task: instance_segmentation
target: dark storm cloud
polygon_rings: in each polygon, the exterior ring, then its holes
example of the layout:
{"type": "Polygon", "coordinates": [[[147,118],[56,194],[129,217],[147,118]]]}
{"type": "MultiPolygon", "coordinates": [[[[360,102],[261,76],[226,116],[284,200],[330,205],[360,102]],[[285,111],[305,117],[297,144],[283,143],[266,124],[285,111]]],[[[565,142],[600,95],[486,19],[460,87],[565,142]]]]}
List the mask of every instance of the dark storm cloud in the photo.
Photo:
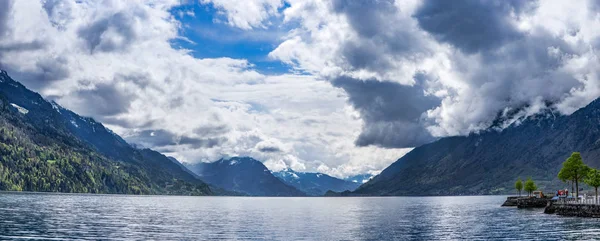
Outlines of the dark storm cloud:
{"type": "Polygon", "coordinates": [[[588,2],[590,6],[590,8],[594,11],[592,12],[598,13],[596,12],[600,11],[600,1],[594,0],[588,0],[588,2]]]}
{"type": "Polygon", "coordinates": [[[390,16],[394,15],[397,11],[393,0],[366,0],[362,1],[346,0],[334,0],[333,5],[334,11],[346,14],[347,18],[355,31],[364,37],[373,37],[379,34],[389,26],[379,25],[386,22],[390,16]]]}
{"type": "MultiPolygon", "coordinates": [[[[147,73],[140,73],[133,72],[126,74],[116,73],[114,79],[118,82],[128,82],[132,83],[136,85],[142,89],[144,89],[150,86],[152,77],[147,73]]],[[[161,89],[157,89],[157,90],[162,91],[161,89]]]]}
{"type": "Polygon", "coordinates": [[[424,81],[424,75],[419,75],[414,78],[417,83],[415,86],[407,86],[396,83],[388,82],[382,82],[373,80],[363,81],[345,77],[341,77],[336,79],[332,82],[334,86],[344,89],[348,94],[350,104],[361,113],[364,124],[362,132],[355,143],[360,146],[375,145],[383,147],[393,148],[414,147],[434,140],[430,133],[426,130],[421,122],[421,117],[424,112],[440,104],[440,100],[434,97],[425,96],[422,85],[424,81]]]}
{"type": "Polygon", "coordinates": [[[64,59],[60,58],[56,62],[52,61],[47,61],[41,60],[42,64],[37,64],[38,67],[43,67],[36,71],[25,73],[21,73],[17,70],[19,66],[14,66],[10,64],[10,59],[5,59],[4,55],[14,52],[21,52],[37,50],[45,47],[45,44],[37,40],[30,42],[0,44],[0,69],[5,69],[12,73],[15,78],[22,80],[25,84],[31,88],[39,88],[56,79],[57,77],[68,76],[68,71],[66,67],[64,59]],[[48,68],[48,66],[54,64],[57,69],[48,68]]]}
{"type": "Polygon", "coordinates": [[[71,11],[73,10],[69,7],[70,5],[69,0],[44,0],[42,6],[47,15],[50,22],[54,27],[60,30],[65,30],[65,26],[66,22],[72,20],[71,11]]]}
{"type": "Polygon", "coordinates": [[[385,72],[392,67],[392,61],[387,57],[392,56],[396,59],[406,59],[415,58],[416,55],[425,51],[419,38],[419,36],[408,27],[401,26],[406,24],[407,19],[400,19],[397,17],[399,9],[394,5],[394,0],[367,0],[363,1],[343,0],[334,0],[333,5],[334,11],[345,16],[353,29],[359,36],[358,40],[346,42],[342,49],[342,54],[351,69],[365,69],[380,73],[385,72]]]}
{"type": "MultiPolygon", "coordinates": [[[[570,72],[565,72],[562,68],[568,60],[577,55],[584,54],[587,48],[579,49],[573,48],[562,39],[541,29],[537,29],[524,38],[503,45],[502,51],[488,51],[482,54],[481,63],[485,68],[470,69],[472,77],[464,80],[474,87],[474,92],[483,97],[480,102],[483,106],[484,112],[490,118],[506,108],[517,108],[524,105],[530,105],[538,98],[550,103],[559,103],[572,89],[583,88],[583,83],[578,80],[570,72]]],[[[462,66],[467,70],[471,66],[462,66]]]]}
{"type": "MultiPolygon", "coordinates": [[[[26,42],[13,42],[0,44],[0,69],[4,69],[12,73],[14,77],[22,81],[31,88],[38,89],[44,86],[49,82],[68,76],[68,71],[66,67],[66,60],[60,57],[53,59],[42,59],[36,64],[37,70],[32,72],[20,73],[18,70],[20,66],[12,66],[11,59],[5,59],[4,55],[14,52],[19,52],[37,50],[45,47],[45,43],[38,40],[26,42]]],[[[9,22],[13,4],[13,0],[0,0],[0,40],[2,40],[4,36],[8,35],[10,30],[9,22]]]]}
{"type": "Polygon", "coordinates": [[[129,108],[134,98],[134,96],[127,94],[122,90],[111,84],[96,84],[95,88],[87,90],[81,90],[75,93],[75,97],[81,101],[81,105],[79,109],[90,110],[93,112],[86,112],[86,115],[106,117],[115,115],[126,112],[129,108]]]}
{"type": "Polygon", "coordinates": [[[9,28],[8,23],[9,15],[11,11],[12,7],[12,0],[4,0],[0,1],[0,39],[6,34],[9,28]]]}
{"type": "Polygon", "coordinates": [[[98,51],[105,52],[120,51],[128,48],[137,37],[134,27],[137,18],[147,19],[146,13],[140,10],[137,10],[130,13],[120,12],[101,19],[79,29],[77,33],[79,37],[85,41],[86,46],[91,53],[98,51]],[[119,38],[112,38],[107,34],[109,31],[118,34],[119,38]]]}
{"type": "Polygon", "coordinates": [[[3,53],[17,51],[27,51],[36,50],[44,48],[45,44],[42,42],[37,40],[35,41],[30,42],[14,43],[4,44],[0,44],[0,54],[3,53]]]}
{"type": "Polygon", "coordinates": [[[258,148],[259,151],[265,153],[274,153],[281,152],[281,149],[279,147],[275,146],[260,146],[262,147],[258,148]]]}
{"type": "Polygon", "coordinates": [[[522,34],[508,20],[511,13],[520,13],[531,9],[535,7],[535,2],[531,1],[511,0],[491,0],[489,1],[477,0],[453,1],[441,0],[425,0],[414,15],[422,29],[430,33],[440,41],[449,43],[453,45],[467,53],[472,53],[498,47],[505,43],[522,37],[522,34]]]}
{"type": "Polygon", "coordinates": [[[218,146],[227,141],[227,139],[223,137],[207,138],[198,138],[186,136],[180,136],[173,133],[169,131],[162,129],[157,130],[145,130],[140,132],[135,135],[126,138],[128,142],[135,143],[143,146],[152,148],[159,147],[182,145],[188,145],[193,148],[210,148],[218,146]]]}
{"type": "MultiPolygon", "coordinates": [[[[354,1],[336,0],[332,5],[334,11],[345,16],[358,37],[343,43],[341,56],[347,65],[342,67],[348,70],[368,70],[384,75],[397,70],[399,63],[419,63],[423,56],[430,56],[429,47],[424,44],[427,37],[420,34],[427,31],[435,40],[454,46],[462,52],[452,56],[454,72],[466,74],[460,79],[472,89],[455,104],[466,107],[477,106],[471,117],[474,125],[484,126],[498,113],[508,108],[517,108],[521,106],[532,106],[536,103],[560,103],[572,89],[582,89],[584,84],[563,68],[566,62],[589,51],[589,47],[575,47],[564,40],[564,36],[554,34],[538,26],[521,33],[513,23],[514,19],[537,12],[538,1],[500,0],[483,1],[479,0],[453,1],[424,0],[411,18],[422,31],[411,30],[410,21],[398,16],[402,10],[397,8],[391,0],[354,1]],[[476,63],[464,56],[479,53],[476,63]]],[[[388,147],[412,147],[431,141],[431,134],[425,127],[433,124],[424,122],[422,116],[425,111],[439,106],[440,102],[437,98],[423,96],[423,84],[427,82],[427,74],[418,72],[414,77],[417,83],[414,87],[404,86],[383,81],[360,81],[343,77],[332,80],[334,85],[343,89],[348,93],[351,104],[359,111],[364,122],[363,130],[356,142],[358,146],[373,145],[388,147]]],[[[579,33],[579,26],[574,25],[562,34],[576,37],[579,33]]],[[[457,117],[456,123],[449,126],[463,126],[465,120],[457,117]]],[[[432,85],[428,85],[430,91],[437,88],[432,85]]],[[[437,79],[446,76],[433,76],[437,79]]]]}
{"type": "Polygon", "coordinates": [[[217,124],[213,125],[206,125],[198,127],[193,130],[194,133],[200,136],[206,137],[221,136],[228,133],[231,129],[228,125],[224,124],[217,124]]]}
{"type": "Polygon", "coordinates": [[[37,71],[35,74],[39,77],[35,81],[44,82],[50,82],[60,80],[69,77],[68,63],[69,64],[67,59],[63,57],[58,57],[50,59],[49,58],[40,60],[36,63],[37,71]]]}
{"type": "MultiPolygon", "coordinates": [[[[35,63],[35,68],[31,70],[23,72],[19,71],[19,66],[14,66],[10,64],[10,60],[6,60],[6,57],[2,56],[4,52],[0,52],[0,68],[4,69],[12,73],[11,75],[29,88],[35,90],[39,90],[54,82],[61,80],[70,76],[70,72],[68,68],[68,63],[67,59],[63,57],[45,58],[38,59],[35,63]]],[[[17,51],[24,50],[21,48],[36,48],[40,46],[39,44],[25,44],[18,46],[13,44],[11,51],[17,51]]]]}

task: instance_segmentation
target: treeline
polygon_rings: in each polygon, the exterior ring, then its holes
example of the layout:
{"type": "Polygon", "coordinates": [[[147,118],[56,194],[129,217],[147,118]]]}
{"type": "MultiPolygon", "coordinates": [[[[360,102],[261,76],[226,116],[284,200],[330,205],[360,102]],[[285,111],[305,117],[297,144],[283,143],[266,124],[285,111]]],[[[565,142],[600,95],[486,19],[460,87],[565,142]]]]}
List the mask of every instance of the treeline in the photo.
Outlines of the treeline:
{"type": "Polygon", "coordinates": [[[600,187],[600,171],[596,169],[590,167],[585,164],[579,152],[573,152],[571,156],[564,162],[563,161],[563,166],[558,175],[558,177],[561,181],[571,183],[572,189],[574,184],[576,197],[579,198],[579,182],[584,182],[589,186],[595,188],[595,192],[596,200],[598,199],[598,187],[600,187]]]}
{"type": "MultiPolygon", "coordinates": [[[[557,176],[559,180],[571,185],[571,194],[575,194],[575,197],[579,198],[579,184],[582,182],[595,189],[596,200],[598,200],[598,189],[600,186],[600,170],[588,166],[584,163],[580,153],[578,152],[573,152],[570,157],[565,160],[562,167],[557,176]]],[[[524,185],[519,177],[515,184],[515,188],[518,192],[520,197],[523,188],[530,196],[533,191],[537,190],[537,186],[529,177],[524,185]]]]}
{"type": "Polygon", "coordinates": [[[146,184],[148,180],[140,180],[140,175],[132,176],[128,172],[137,171],[133,168],[109,161],[91,151],[83,149],[77,150],[68,146],[62,146],[43,136],[34,134],[23,122],[19,129],[4,115],[0,115],[0,190],[17,191],[71,192],[92,193],[117,193],[140,194],[152,194],[152,188],[146,184]],[[39,142],[47,144],[47,146],[39,146],[39,142]]]}

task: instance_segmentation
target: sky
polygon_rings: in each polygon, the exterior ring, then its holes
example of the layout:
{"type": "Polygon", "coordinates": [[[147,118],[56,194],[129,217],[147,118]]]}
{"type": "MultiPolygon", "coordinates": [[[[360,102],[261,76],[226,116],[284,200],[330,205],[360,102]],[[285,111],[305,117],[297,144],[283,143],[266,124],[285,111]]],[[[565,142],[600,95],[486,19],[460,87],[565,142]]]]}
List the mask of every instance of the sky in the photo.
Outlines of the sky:
{"type": "Polygon", "coordinates": [[[451,1],[439,0],[241,0],[0,0],[0,68],[29,88],[75,112],[98,120],[133,144],[154,149],[188,163],[213,161],[232,156],[250,156],[262,161],[272,170],[318,171],[339,177],[379,172],[413,148],[447,136],[463,135],[488,129],[493,125],[498,131],[546,109],[568,115],[600,96],[600,2],[591,0],[562,1],[478,0],[451,1]]]}

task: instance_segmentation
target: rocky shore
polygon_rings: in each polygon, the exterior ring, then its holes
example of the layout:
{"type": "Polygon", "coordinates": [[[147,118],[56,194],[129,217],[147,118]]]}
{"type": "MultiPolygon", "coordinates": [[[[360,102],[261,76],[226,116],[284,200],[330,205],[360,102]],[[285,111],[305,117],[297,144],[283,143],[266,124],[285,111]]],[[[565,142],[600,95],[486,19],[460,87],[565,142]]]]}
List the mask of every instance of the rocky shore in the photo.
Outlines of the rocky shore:
{"type": "Polygon", "coordinates": [[[565,204],[553,202],[550,202],[546,208],[545,207],[544,213],[549,214],[555,214],[564,216],[581,217],[587,217],[600,218],[600,205],[588,204],[565,204]]]}
{"type": "Polygon", "coordinates": [[[510,196],[512,197],[507,197],[507,199],[501,206],[505,207],[516,206],[518,205],[517,200],[517,199],[521,197],[515,196],[510,196]]]}
{"type": "Polygon", "coordinates": [[[514,197],[508,197],[506,201],[501,206],[506,207],[515,206],[519,208],[542,208],[546,207],[550,199],[548,198],[526,197],[518,197],[512,196],[514,197]]]}

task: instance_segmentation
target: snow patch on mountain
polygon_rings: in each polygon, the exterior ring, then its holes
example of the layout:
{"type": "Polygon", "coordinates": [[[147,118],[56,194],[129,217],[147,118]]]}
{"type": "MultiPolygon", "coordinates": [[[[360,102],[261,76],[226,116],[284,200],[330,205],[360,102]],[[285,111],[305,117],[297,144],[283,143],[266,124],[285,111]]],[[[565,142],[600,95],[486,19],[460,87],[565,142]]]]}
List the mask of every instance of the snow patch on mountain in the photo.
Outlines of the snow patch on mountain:
{"type": "Polygon", "coordinates": [[[10,105],[14,107],[16,109],[21,113],[24,114],[28,114],[29,111],[26,109],[16,104],[12,103],[10,105]]]}
{"type": "Polygon", "coordinates": [[[52,104],[53,109],[57,111],[59,113],[61,113],[60,109],[62,108],[54,101],[50,101],[51,106],[52,104]]]}
{"type": "Polygon", "coordinates": [[[79,126],[75,120],[71,120],[70,123],[77,128],[79,128],[79,126]]]}

